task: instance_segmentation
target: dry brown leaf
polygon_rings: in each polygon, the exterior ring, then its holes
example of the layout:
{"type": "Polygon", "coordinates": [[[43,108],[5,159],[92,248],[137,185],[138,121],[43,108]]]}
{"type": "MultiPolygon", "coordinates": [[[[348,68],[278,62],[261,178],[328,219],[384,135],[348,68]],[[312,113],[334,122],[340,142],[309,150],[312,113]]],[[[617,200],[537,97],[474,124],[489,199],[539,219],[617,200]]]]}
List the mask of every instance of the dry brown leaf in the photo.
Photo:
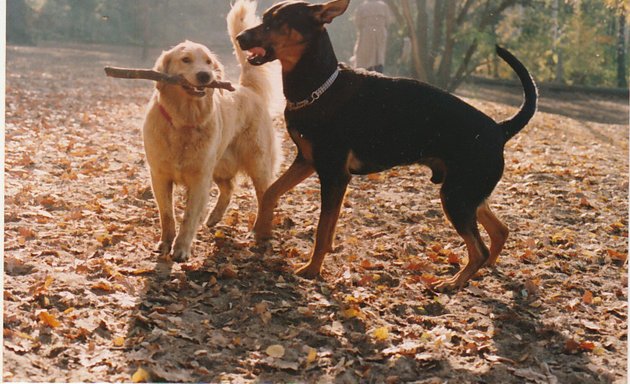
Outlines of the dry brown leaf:
{"type": "Polygon", "coordinates": [[[46,325],[52,328],[56,328],[62,324],[57,320],[55,316],[50,314],[46,311],[43,311],[39,313],[39,317],[42,322],[46,325]]]}
{"type": "Polygon", "coordinates": [[[582,302],[585,304],[592,304],[593,300],[593,294],[592,292],[587,290],[588,291],[585,291],[582,297],[582,302]]]}

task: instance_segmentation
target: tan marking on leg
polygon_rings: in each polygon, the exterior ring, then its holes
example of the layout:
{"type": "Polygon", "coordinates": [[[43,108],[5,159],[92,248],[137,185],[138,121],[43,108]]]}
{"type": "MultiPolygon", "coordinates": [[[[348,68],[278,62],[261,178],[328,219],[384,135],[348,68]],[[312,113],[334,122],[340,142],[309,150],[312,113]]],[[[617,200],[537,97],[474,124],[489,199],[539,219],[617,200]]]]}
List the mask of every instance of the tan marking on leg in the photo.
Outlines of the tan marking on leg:
{"type": "Polygon", "coordinates": [[[461,234],[465,242],[468,252],[468,263],[456,274],[452,278],[439,280],[434,284],[434,288],[441,291],[462,289],[470,278],[483,266],[487,258],[488,252],[478,233],[461,234]]]}
{"type": "Polygon", "coordinates": [[[259,205],[258,213],[254,229],[255,236],[258,241],[271,237],[272,224],[273,218],[273,211],[280,197],[315,172],[312,165],[307,162],[302,158],[298,157],[282,176],[279,177],[267,190],[262,197],[262,201],[259,205]]]}
{"type": "Polygon", "coordinates": [[[490,248],[490,256],[483,266],[494,266],[503,247],[509,235],[509,230],[494,214],[491,210],[487,202],[484,202],[477,210],[477,214],[478,220],[488,233],[491,239],[490,248]]]}
{"type": "Polygon", "coordinates": [[[332,249],[336,226],[347,187],[347,181],[345,184],[328,187],[329,188],[322,187],[322,208],[318,225],[315,242],[312,254],[308,263],[297,270],[295,273],[305,278],[312,279],[319,276],[325,255],[332,249]]]}

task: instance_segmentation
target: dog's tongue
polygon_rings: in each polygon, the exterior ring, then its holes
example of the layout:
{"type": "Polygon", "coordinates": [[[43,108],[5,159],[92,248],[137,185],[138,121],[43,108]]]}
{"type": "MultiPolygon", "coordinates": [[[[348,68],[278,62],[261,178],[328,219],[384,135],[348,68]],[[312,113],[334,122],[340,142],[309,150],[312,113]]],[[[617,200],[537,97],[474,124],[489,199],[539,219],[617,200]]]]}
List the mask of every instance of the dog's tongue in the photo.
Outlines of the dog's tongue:
{"type": "Polygon", "coordinates": [[[252,56],[258,56],[263,57],[266,55],[266,51],[264,48],[260,47],[255,47],[249,50],[249,51],[252,56]]]}

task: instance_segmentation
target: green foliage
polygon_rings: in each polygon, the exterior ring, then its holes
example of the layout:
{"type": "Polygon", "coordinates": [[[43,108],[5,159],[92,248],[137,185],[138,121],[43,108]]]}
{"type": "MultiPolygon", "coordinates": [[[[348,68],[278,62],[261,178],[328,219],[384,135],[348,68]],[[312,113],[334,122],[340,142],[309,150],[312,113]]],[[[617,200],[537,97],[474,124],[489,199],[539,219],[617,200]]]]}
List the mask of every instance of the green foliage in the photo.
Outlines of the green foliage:
{"type": "MultiPolygon", "coordinates": [[[[399,15],[398,22],[390,27],[386,72],[391,74],[412,75],[416,73],[413,60],[401,61],[403,39],[410,36],[410,28],[401,16],[402,1],[409,1],[413,29],[420,30],[417,11],[420,4],[426,4],[429,20],[426,26],[429,49],[426,53],[428,80],[444,87],[455,88],[469,73],[488,75],[507,74],[507,69],[499,65],[493,50],[496,43],[509,47],[531,69],[537,80],[596,86],[613,86],[626,83],[628,70],[627,38],[619,34],[621,22],[630,14],[628,2],[623,0],[385,0],[399,15]],[[451,24],[452,36],[447,36],[447,16],[444,10],[451,1],[455,2],[457,21],[451,24]],[[452,44],[451,56],[445,47],[449,40],[452,44]],[[623,41],[622,51],[618,50],[619,41],[623,41]],[[435,23],[434,17],[442,22],[435,23]]],[[[39,40],[51,40],[167,47],[187,39],[229,50],[225,27],[225,16],[229,8],[229,1],[185,0],[7,0],[7,41],[11,44],[31,44],[39,40]]],[[[328,27],[340,60],[349,61],[354,46],[355,32],[350,17],[362,0],[351,1],[349,10],[328,27]]],[[[273,4],[276,0],[259,0],[260,11],[273,4]]]]}
{"type": "MultiPolygon", "coordinates": [[[[616,15],[622,5],[620,2],[595,0],[567,1],[560,1],[557,18],[559,28],[558,39],[554,42],[553,36],[554,17],[552,0],[534,2],[524,10],[523,16],[515,20],[519,31],[510,43],[517,48],[518,55],[526,62],[539,81],[555,81],[574,85],[615,86],[617,82],[616,57],[618,26],[616,15]]],[[[511,29],[501,24],[497,30],[511,29]]],[[[625,63],[626,69],[628,65],[627,59],[625,63]]]]}

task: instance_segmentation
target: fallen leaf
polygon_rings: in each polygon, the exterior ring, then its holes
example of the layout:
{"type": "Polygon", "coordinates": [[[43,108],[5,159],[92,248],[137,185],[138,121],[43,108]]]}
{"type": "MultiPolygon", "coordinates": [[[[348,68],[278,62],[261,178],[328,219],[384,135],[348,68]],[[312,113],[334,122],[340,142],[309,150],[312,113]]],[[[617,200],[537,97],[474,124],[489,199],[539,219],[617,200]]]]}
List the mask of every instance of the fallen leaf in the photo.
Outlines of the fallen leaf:
{"type": "Polygon", "coordinates": [[[112,285],[106,281],[99,281],[91,286],[91,289],[96,290],[100,290],[108,292],[110,292],[114,291],[114,289],[112,285]]]}
{"type": "Polygon", "coordinates": [[[618,252],[614,250],[610,249],[605,250],[610,258],[614,260],[623,263],[625,263],[627,259],[628,254],[624,252],[618,252]]]}
{"type": "Polygon", "coordinates": [[[580,346],[580,343],[572,339],[567,339],[564,345],[564,349],[566,353],[573,354],[577,352],[580,346]]]}
{"type": "Polygon", "coordinates": [[[306,361],[307,364],[310,364],[316,361],[317,359],[317,351],[315,348],[309,347],[308,346],[308,351],[306,361]]]}
{"type": "Polygon", "coordinates": [[[372,334],[373,338],[377,340],[378,341],[383,341],[387,340],[389,336],[389,332],[387,327],[380,327],[376,329],[375,329],[372,334]]]}
{"type": "Polygon", "coordinates": [[[48,326],[52,328],[56,328],[62,324],[57,320],[55,316],[50,314],[46,311],[43,311],[39,313],[39,317],[42,322],[48,326]]]}
{"type": "Polygon", "coordinates": [[[139,367],[133,375],[132,374],[131,381],[134,383],[149,382],[150,380],[150,375],[147,371],[140,367],[139,367]]]}
{"type": "Polygon", "coordinates": [[[283,346],[278,344],[277,344],[267,347],[265,351],[268,356],[275,358],[281,358],[285,355],[285,350],[283,346]]]}
{"type": "Polygon", "coordinates": [[[582,300],[584,304],[591,304],[593,301],[593,294],[592,292],[587,290],[588,291],[585,291],[582,297],[582,300]]]}
{"type": "Polygon", "coordinates": [[[231,265],[227,265],[221,270],[220,275],[222,278],[231,279],[235,278],[238,276],[238,272],[236,268],[235,267],[231,265]]]}

